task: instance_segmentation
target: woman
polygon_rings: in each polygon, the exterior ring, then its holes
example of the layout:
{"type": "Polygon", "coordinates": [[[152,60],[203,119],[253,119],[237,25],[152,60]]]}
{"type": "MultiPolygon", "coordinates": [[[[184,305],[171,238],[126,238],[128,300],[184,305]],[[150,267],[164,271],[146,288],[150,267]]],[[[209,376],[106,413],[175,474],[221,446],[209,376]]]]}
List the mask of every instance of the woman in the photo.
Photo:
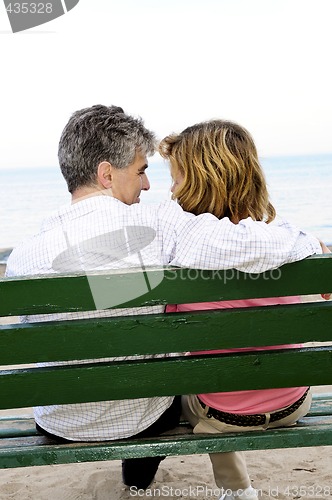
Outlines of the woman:
{"type": "MultiPolygon", "coordinates": [[[[252,138],[246,129],[233,122],[218,120],[213,120],[193,125],[177,135],[170,135],[161,141],[159,151],[170,163],[173,182],[172,188],[173,198],[177,200],[183,209],[196,215],[209,211],[218,218],[227,217],[235,224],[245,218],[271,223],[276,215],[275,209],[270,202],[263,172],[259,162],[256,148],[252,138]]],[[[191,395],[183,397],[183,412],[192,425],[194,433],[212,433],[255,430],[294,425],[298,419],[308,412],[311,402],[311,394],[308,387],[290,388],[191,395]]],[[[224,491],[220,500],[246,499],[258,500],[257,492],[251,486],[243,453],[239,452],[210,454],[216,484],[224,491]]],[[[191,311],[197,309],[209,309],[269,305],[300,302],[298,297],[269,298],[192,304],[180,304],[167,307],[167,312],[191,311]]],[[[276,347],[257,347],[253,350],[272,349],[276,347]]],[[[212,351],[215,352],[236,352],[242,349],[234,350],[212,351]]]]}

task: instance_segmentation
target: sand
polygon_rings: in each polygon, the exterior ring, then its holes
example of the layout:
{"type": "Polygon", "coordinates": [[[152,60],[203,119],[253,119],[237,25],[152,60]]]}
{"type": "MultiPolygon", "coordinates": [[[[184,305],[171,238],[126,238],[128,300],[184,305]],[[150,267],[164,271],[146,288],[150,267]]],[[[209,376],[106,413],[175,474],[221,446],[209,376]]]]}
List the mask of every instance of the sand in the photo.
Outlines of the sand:
{"type": "MultiPolygon", "coordinates": [[[[27,500],[120,500],[139,498],[166,498],[170,500],[187,499],[198,499],[203,500],[218,499],[221,493],[215,485],[208,455],[192,455],[179,457],[168,457],[161,463],[154,482],[144,495],[142,491],[130,490],[124,487],[121,480],[121,462],[117,461],[33,467],[0,470],[0,500],[8,499],[27,500]]],[[[253,486],[258,489],[260,499],[305,499],[332,498],[332,447],[307,448],[246,452],[248,467],[253,486]]],[[[332,391],[332,387],[318,387],[313,390],[319,392],[332,391]]],[[[30,408],[15,412],[32,414],[30,408]]],[[[3,274],[5,266],[0,266],[0,278],[3,274]]],[[[318,296],[312,297],[318,300],[318,296]]],[[[15,411],[9,411],[11,415],[15,411]]]]}

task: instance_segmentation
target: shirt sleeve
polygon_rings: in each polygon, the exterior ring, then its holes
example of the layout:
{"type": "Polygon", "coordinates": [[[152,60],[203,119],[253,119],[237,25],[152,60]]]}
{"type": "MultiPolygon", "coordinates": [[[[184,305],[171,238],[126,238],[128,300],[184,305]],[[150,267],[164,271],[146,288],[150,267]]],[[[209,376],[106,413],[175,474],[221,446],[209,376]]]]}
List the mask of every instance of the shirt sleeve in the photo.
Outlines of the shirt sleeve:
{"type": "Polygon", "coordinates": [[[169,264],[177,266],[205,269],[223,269],[234,268],[242,272],[258,273],[279,267],[283,264],[301,260],[316,253],[322,253],[318,239],[284,220],[268,224],[264,222],[254,221],[250,218],[242,220],[237,224],[233,224],[228,218],[218,219],[211,214],[204,214],[197,216],[184,212],[175,202],[169,202],[161,208],[161,222],[173,230],[172,240],[174,244],[169,264]]]}

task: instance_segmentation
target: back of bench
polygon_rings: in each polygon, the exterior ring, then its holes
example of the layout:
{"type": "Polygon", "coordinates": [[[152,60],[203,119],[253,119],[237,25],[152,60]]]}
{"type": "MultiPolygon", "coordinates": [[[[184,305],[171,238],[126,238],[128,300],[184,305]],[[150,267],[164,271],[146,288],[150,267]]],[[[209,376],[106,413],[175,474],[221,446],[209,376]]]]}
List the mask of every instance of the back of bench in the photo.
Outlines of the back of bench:
{"type": "Polygon", "coordinates": [[[234,270],[212,271],[189,269],[166,269],[122,272],[116,271],[73,276],[57,275],[6,279],[0,280],[0,316],[14,316],[13,322],[0,327],[0,408],[7,408],[193,393],[332,384],[332,301],[236,309],[228,309],[165,314],[159,313],[144,315],[27,323],[18,323],[16,315],[47,314],[92,311],[103,301],[106,306],[114,309],[169,304],[294,295],[304,295],[332,291],[332,256],[317,256],[258,275],[246,274],[234,270]],[[142,359],[145,355],[158,355],[191,351],[304,343],[326,343],[294,349],[280,349],[224,354],[158,357],[142,359]],[[40,367],[28,366],[35,363],[65,361],[80,360],[79,364],[40,367]],[[126,359],[106,362],[88,361],[92,359],[139,356],[137,359],[126,359]]]}

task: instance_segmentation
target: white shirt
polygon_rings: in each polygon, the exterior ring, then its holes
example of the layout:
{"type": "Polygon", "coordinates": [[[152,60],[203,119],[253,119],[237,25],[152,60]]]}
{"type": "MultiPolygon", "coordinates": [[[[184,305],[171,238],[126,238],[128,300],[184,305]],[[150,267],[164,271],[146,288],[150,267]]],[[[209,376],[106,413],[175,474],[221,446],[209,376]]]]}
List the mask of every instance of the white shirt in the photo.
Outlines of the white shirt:
{"type": "MultiPolygon", "coordinates": [[[[81,272],[85,271],[172,265],[204,269],[220,269],[235,268],[241,271],[256,273],[278,267],[282,264],[299,260],[322,251],[318,240],[284,221],[267,224],[246,219],[235,225],[226,218],[219,220],[211,214],[196,216],[184,212],[176,202],[168,201],[156,206],[127,205],[110,196],[94,196],[62,208],[43,222],[41,232],[13,250],[8,260],[6,276],[38,275],[59,272],[81,272]]],[[[36,422],[48,432],[68,439],[85,441],[106,440],[129,437],[143,430],[156,421],[172,402],[173,397],[156,397],[144,399],[98,402],[40,407],[34,409],[36,422]]],[[[97,311],[31,316],[24,321],[43,321],[55,319],[144,314],[163,311],[163,306],[110,310],[106,309],[147,292],[143,283],[135,290],[126,291],[127,296],[101,293],[90,281],[97,311]]],[[[153,287],[159,283],[149,283],[153,287]]]]}

